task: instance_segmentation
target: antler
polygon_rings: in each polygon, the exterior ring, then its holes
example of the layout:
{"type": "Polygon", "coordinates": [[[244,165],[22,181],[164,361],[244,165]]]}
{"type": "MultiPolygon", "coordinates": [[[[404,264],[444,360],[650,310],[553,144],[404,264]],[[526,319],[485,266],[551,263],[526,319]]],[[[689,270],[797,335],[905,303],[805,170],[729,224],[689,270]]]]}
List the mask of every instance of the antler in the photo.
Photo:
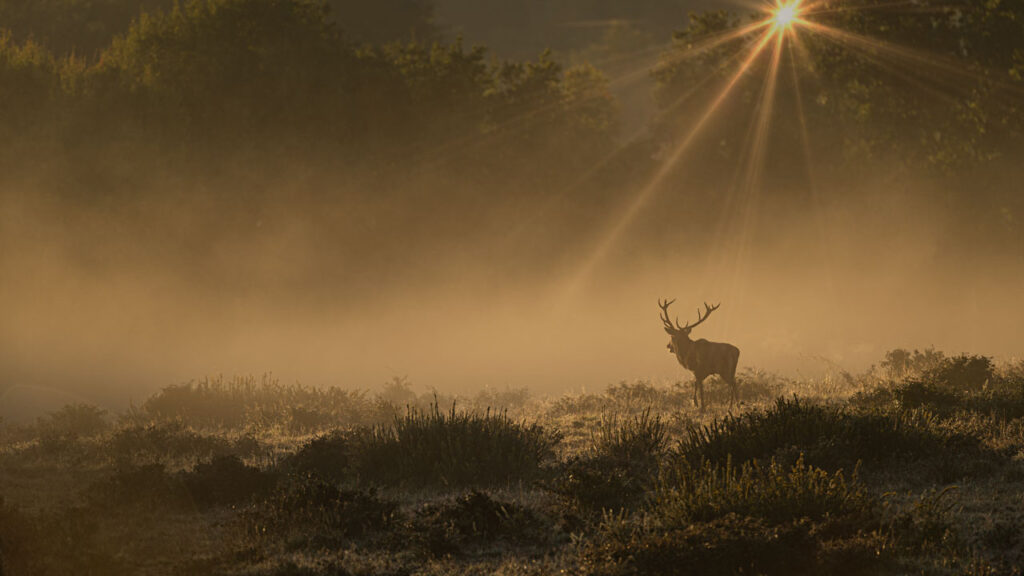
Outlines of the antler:
{"type": "Polygon", "coordinates": [[[680,326],[679,325],[677,316],[674,326],[668,314],[668,307],[676,301],[674,300],[662,302],[659,298],[658,304],[662,311],[660,317],[663,322],[665,328],[670,334],[680,332],[686,329],[680,326]]]}
{"type": "Polygon", "coordinates": [[[711,313],[718,309],[721,305],[721,303],[712,307],[705,302],[704,304],[705,308],[705,312],[703,316],[701,314],[700,309],[698,309],[698,321],[692,325],[688,324],[680,330],[690,330],[694,328],[702,323],[709,317],[711,313]]]}

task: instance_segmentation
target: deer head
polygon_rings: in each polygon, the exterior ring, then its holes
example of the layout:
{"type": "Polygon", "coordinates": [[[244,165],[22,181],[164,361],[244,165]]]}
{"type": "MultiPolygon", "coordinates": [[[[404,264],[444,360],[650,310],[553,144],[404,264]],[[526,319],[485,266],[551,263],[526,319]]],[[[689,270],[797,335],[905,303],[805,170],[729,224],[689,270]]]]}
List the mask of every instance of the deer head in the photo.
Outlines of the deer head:
{"type": "Polygon", "coordinates": [[[663,323],[665,331],[672,337],[667,347],[671,353],[676,354],[690,342],[689,336],[692,329],[704,322],[710,315],[713,312],[719,308],[721,304],[710,306],[705,302],[705,309],[702,315],[700,309],[697,310],[698,320],[692,324],[688,323],[684,326],[680,326],[677,317],[674,323],[670,318],[668,310],[669,306],[675,302],[674,299],[670,301],[658,301],[659,308],[661,309],[661,313],[660,317],[663,323]]]}

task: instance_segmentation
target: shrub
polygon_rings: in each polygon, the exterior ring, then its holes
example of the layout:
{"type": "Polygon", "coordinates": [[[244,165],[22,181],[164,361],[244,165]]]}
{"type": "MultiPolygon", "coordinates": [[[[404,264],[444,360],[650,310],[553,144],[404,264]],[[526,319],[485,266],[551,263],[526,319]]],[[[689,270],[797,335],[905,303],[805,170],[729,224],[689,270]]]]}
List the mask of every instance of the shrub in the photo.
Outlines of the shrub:
{"type": "Polygon", "coordinates": [[[158,422],[181,422],[194,427],[219,429],[270,428],[281,428],[294,433],[308,433],[344,424],[365,423],[371,407],[365,392],[345,390],[333,387],[322,389],[299,384],[283,385],[269,374],[261,377],[209,378],[200,381],[166,387],[143,403],[140,413],[143,418],[149,418],[158,422]]]}
{"type": "Polygon", "coordinates": [[[648,409],[641,414],[620,424],[617,418],[603,418],[594,439],[591,454],[570,459],[550,487],[552,491],[561,496],[573,513],[580,512],[587,513],[610,509],[632,508],[642,500],[657,478],[660,465],[668,450],[666,427],[659,417],[652,417],[648,409]]]}
{"type": "Polygon", "coordinates": [[[773,523],[780,523],[803,518],[820,521],[830,517],[870,514],[876,504],[865,488],[857,480],[847,481],[841,471],[831,473],[806,465],[801,457],[790,467],[772,461],[766,465],[748,461],[737,468],[729,462],[721,466],[706,462],[697,469],[685,463],[675,469],[663,489],[657,507],[658,514],[672,526],[683,526],[691,522],[709,521],[732,513],[760,518],[773,523]]]}
{"type": "Polygon", "coordinates": [[[425,504],[418,510],[412,523],[414,538],[431,556],[442,556],[459,552],[467,546],[494,545],[500,543],[519,545],[543,543],[550,533],[550,527],[542,519],[529,509],[515,503],[496,500],[484,492],[473,491],[450,502],[425,504]]]}
{"type": "Polygon", "coordinates": [[[397,506],[378,497],[375,491],[360,491],[344,490],[316,478],[300,478],[282,487],[268,499],[249,508],[243,516],[245,524],[251,537],[260,540],[267,538],[273,541],[287,540],[311,547],[336,544],[350,540],[364,538],[389,526],[395,521],[397,506]]]}
{"type": "Polygon", "coordinates": [[[584,572],[595,574],[818,574],[823,573],[848,574],[877,572],[879,555],[887,543],[878,530],[881,526],[880,506],[857,480],[847,481],[840,472],[830,473],[808,466],[800,459],[793,466],[748,464],[739,467],[705,464],[696,468],[683,464],[662,485],[657,502],[641,521],[624,515],[606,515],[593,541],[583,547],[584,572]]]}
{"type": "Polygon", "coordinates": [[[677,449],[679,456],[694,467],[705,461],[721,465],[731,460],[738,464],[753,460],[767,461],[772,458],[803,453],[808,463],[829,469],[850,468],[860,461],[873,464],[924,458],[940,455],[956,448],[976,452],[980,449],[976,439],[942,430],[927,413],[898,411],[894,412],[869,411],[857,412],[834,406],[808,404],[797,400],[779,399],[773,407],[724,418],[702,427],[691,427],[677,449]]]}
{"type": "Polygon", "coordinates": [[[126,574],[127,568],[109,549],[109,544],[97,538],[98,520],[93,510],[77,507],[62,509],[54,512],[29,515],[9,507],[0,498],[0,574],[43,576],[74,574],[126,574]]]}
{"type": "Polygon", "coordinates": [[[924,372],[922,379],[926,381],[944,384],[951,387],[955,390],[963,390],[978,391],[995,379],[996,371],[991,358],[983,356],[960,355],[955,357],[945,359],[935,367],[924,372]]]}
{"type": "Polygon", "coordinates": [[[960,398],[957,394],[946,388],[931,383],[914,380],[899,385],[892,390],[892,397],[897,407],[901,408],[910,409],[926,407],[942,411],[948,411],[958,406],[960,398]]]}
{"type": "Polygon", "coordinates": [[[498,389],[486,388],[481,390],[470,399],[471,406],[478,410],[485,410],[489,409],[496,410],[520,409],[526,406],[530,399],[530,391],[526,388],[513,388],[507,387],[504,389],[498,389]]]}
{"type": "Polygon", "coordinates": [[[596,456],[630,468],[656,469],[659,462],[668,449],[666,427],[659,416],[652,417],[649,408],[640,414],[621,423],[614,417],[603,418],[593,443],[596,456]]]}
{"type": "Polygon", "coordinates": [[[32,536],[36,528],[29,518],[18,510],[10,506],[0,496],[0,574],[32,573],[36,571],[30,567],[40,560],[35,555],[32,536]]]}
{"type": "Polygon", "coordinates": [[[351,460],[352,442],[347,434],[336,431],[329,434],[317,437],[304,444],[297,452],[286,458],[282,464],[283,469],[293,474],[315,477],[331,483],[340,483],[351,477],[351,460]]]}
{"type": "Polygon", "coordinates": [[[126,505],[144,508],[160,508],[184,506],[190,502],[189,494],[179,478],[169,473],[163,464],[155,463],[136,465],[128,463],[119,465],[108,477],[93,484],[88,491],[91,501],[98,506],[114,505],[121,506],[126,505]]]}
{"type": "Polygon", "coordinates": [[[442,486],[488,486],[538,478],[545,465],[554,459],[554,448],[560,440],[559,434],[549,432],[539,425],[528,425],[512,421],[506,414],[458,412],[454,404],[449,412],[441,412],[436,403],[431,411],[425,412],[410,408],[405,417],[397,418],[392,426],[378,426],[358,432],[353,458],[358,476],[363,480],[393,484],[400,483],[442,486]]]}
{"type": "Polygon", "coordinates": [[[37,428],[41,435],[89,438],[99,435],[109,430],[110,425],[106,418],[106,411],[92,405],[84,404],[66,405],[59,410],[37,420],[37,428]]]}
{"type": "Polygon", "coordinates": [[[946,361],[945,354],[930,347],[923,351],[915,350],[911,351],[897,348],[886,353],[885,358],[880,364],[886,375],[891,380],[897,380],[909,377],[919,376],[928,371],[933,370],[946,361]]]}
{"type": "Polygon", "coordinates": [[[948,487],[942,491],[930,490],[925,492],[909,505],[894,511],[889,518],[888,523],[897,545],[913,552],[932,553],[941,548],[952,549],[958,545],[952,513],[958,503],[955,497],[955,487],[948,487]]]}
{"type": "Polygon", "coordinates": [[[193,501],[199,506],[205,508],[221,505],[229,505],[247,501],[270,493],[276,484],[276,478],[271,474],[246,465],[235,455],[213,457],[211,461],[198,463],[191,472],[184,474],[183,481],[193,501]]]}
{"type": "Polygon", "coordinates": [[[1011,419],[1024,417],[1024,389],[1009,383],[1004,383],[982,390],[957,389],[941,381],[923,380],[914,379],[891,386],[880,386],[871,391],[857,394],[851,400],[852,405],[863,408],[893,408],[907,410],[924,409],[941,416],[953,416],[964,411],[973,412],[1000,419],[1011,419]]]}
{"type": "Polygon", "coordinates": [[[611,576],[647,574],[688,576],[694,574],[756,574],[760,575],[829,574],[841,575],[876,574],[887,559],[882,553],[886,545],[885,539],[877,533],[862,533],[843,538],[823,538],[811,522],[799,520],[779,525],[773,525],[759,518],[729,514],[710,521],[669,528],[634,525],[623,533],[610,535],[607,527],[582,549],[581,567],[584,574],[611,576]]]}
{"type": "Polygon", "coordinates": [[[108,448],[111,456],[115,461],[122,462],[163,463],[201,460],[231,453],[232,449],[231,443],[222,437],[201,435],[187,428],[179,422],[162,424],[152,424],[145,426],[134,426],[120,430],[111,438],[108,448]]]}

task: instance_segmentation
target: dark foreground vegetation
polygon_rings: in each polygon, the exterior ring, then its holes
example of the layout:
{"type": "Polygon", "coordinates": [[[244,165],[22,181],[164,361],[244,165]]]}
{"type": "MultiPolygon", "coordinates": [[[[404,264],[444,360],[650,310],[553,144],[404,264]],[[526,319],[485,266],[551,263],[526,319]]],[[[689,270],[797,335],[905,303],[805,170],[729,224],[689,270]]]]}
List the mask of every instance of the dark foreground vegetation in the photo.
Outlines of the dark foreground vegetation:
{"type": "Polygon", "coordinates": [[[997,366],[987,357],[896,350],[868,374],[803,383],[749,372],[742,378],[740,410],[725,414],[725,390],[712,385],[712,413],[700,414],[690,406],[685,388],[640,382],[611,386],[603,393],[536,401],[520,390],[486,391],[468,399],[416,393],[400,378],[375,393],[281,385],[270,378],[204,381],[166,388],[139,406],[116,416],[90,405],[68,406],[29,425],[0,427],[0,569],[4,575],[89,574],[552,574],[1014,574],[1024,566],[1024,519],[1017,500],[1024,485],[1024,372],[1019,364],[997,366]]]}

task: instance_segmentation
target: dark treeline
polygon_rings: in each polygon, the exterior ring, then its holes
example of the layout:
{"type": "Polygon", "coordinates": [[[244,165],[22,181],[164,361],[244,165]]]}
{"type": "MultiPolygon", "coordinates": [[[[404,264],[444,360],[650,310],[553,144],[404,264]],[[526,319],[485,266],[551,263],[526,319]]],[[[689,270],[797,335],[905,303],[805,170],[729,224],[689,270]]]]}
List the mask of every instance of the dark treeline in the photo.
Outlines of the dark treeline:
{"type": "MultiPolygon", "coordinates": [[[[177,3],[165,10],[144,11],[93,58],[78,56],[66,46],[48,48],[38,31],[12,30],[0,43],[0,134],[5,144],[1,162],[8,181],[34,198],[72,200],[79,206],[70,219],[113,213],[127,233],[152,239],[177,238],[184,218],[203,231],[200,238],[180,239],[183,245],[195,244],[181,256],[192,267],[211,241],[266,222],[260,234],[273,235],[299,217],[309,234],[325,231],[318,248],[359,254],[330,254],[349,264],[352,258],[369,262],[421,260],[426,237],[433,248],[488,230],[493,214],[519,210],[557,187],[564,187],[614,148],[617,109],[602,76],[589,66],[567,69],[545,54],[524,61],[497,61],[483,48],[466,48],[461,41],[407,41],[376,44],[364,41],[365,32],[352,33],[338,19],[346,10],[303,0],[217,0],[177,3]]],[[[71,233],[76,223],[65,220],[65,231],[71,233]]]]}
{"type": "MultiPolygon", "coordinates": [[[[619,133],[619,111],[605,76],[592,66],[566,67],[544,52],[531,59],[503,61],[447,35],[430,4],[418,1],[361,2],[289,0],[95,0],[91,2],[0,2],[0,25],[9,30],[0,42],[0,162],[7,181],[42,198],[101,212],[159,204],[160,219],[129,218],[156,242],[163,227],[178,229],[182,220],[166,217],[165,204],[195,215],[195,199],[217,204],[197,227],[212,235],[267,221],[266,212],[300,213],[315,245],[350,252],[338,258],[405,264],[457,244],[470,245],[476,237],[511,247],[500,261],[556,262],[574,256],[573,244],[590,242],[650,178],[727,82],[739,50],[750,45],[757,32],[703,53],[700,42],[748,21],[743,17],[718,11],[694,15],[686,28],[662,16],[682,9],[674,3],[637,3],[635,18],[681,29],[653,72],[658,105],[649,137],[626,143],[619,133]]],[[[954,225],[993,234],[1000,245],[1021,246],[1021,200],[996,167],[1009,165],[1020,146],[1024,8],[990,3],[917,13],[826,11],[821,23],[916,49],[896,55],[809,35],[783,56],[763,166],[761,203],[783,216],[809,204],[813,180],[832,199],[850,199],[857,176],[893,172],[896,189],[907,191],[911,176],[930,175],[936,202],[962,216],[954,225]],[[806,158],[804,127],[814,155],[806,158]]],[[[770,58],[762,57],[693,144],[653,210],[644,215],[636,247],[657,238],[665,245],[706,234],[715,218],[679,228],[680,215],[728,213],[737,199],[737,170],[752,161],[751,134],[770,58]]],[[[211,238],[202,234],[185,257],[194,257],[211,238]]],[[[605,5],[596,16],[630,19],[605,5]]],[[[549,13],[551,22],[569,18],[549,13]]]]}

